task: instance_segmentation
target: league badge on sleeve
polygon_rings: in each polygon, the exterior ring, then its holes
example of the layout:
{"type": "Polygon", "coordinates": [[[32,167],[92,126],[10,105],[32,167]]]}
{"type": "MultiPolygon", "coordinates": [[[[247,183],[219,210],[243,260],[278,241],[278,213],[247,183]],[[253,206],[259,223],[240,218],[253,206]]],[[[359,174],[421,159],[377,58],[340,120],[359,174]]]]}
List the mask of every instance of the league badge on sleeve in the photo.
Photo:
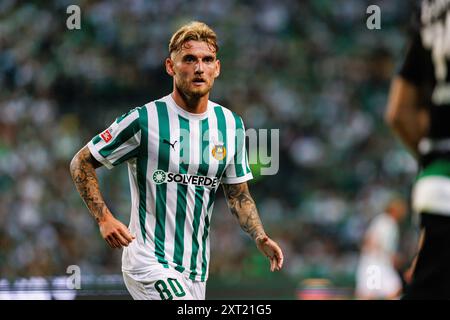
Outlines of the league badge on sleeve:
{"type": "Polygon", "coordinates": [[[100,136],[107,144],[112,138],[112,136],[109,129],[105,130],[102,134],[101,132],[100,136]]]}

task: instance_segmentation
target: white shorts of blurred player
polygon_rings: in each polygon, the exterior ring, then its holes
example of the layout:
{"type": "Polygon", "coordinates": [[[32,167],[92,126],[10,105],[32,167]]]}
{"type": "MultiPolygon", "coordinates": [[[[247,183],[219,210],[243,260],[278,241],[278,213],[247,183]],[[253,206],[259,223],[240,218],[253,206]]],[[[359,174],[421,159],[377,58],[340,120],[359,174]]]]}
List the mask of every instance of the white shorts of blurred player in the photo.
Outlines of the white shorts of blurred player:
{"type": "Polygon", "coordinates": [[[368,258],[362,258],[358,266],[356,277],[356,291],[355,289],[356,298],[361,299],[394,299],[398,298],[402,288],[402,282],[400,277],[392,265],[387,262],[367,257],[368,258]]]}
{"type": "Polygon", "coordinates": [[[170,269],[162,269],[158,268],[142,273],[135,273],[123,272],[124,281],[127,288],[134,300],[205,300],[206,282],[193,281],[177,271],[170,269]]]}

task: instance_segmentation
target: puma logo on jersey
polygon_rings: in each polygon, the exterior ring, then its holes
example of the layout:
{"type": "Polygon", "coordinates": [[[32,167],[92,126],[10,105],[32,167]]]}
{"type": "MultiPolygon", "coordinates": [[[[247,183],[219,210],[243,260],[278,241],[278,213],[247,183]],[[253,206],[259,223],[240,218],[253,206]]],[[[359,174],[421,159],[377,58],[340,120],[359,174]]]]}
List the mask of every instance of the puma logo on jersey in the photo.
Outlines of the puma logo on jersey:
{"type": "Polygon", "coordinates": [[[171,142],[165,139],[163,139],[163,143],[169,144],[175,151],[175,145],[177,142],[177,141],[176,139],[174,143],[169,143],[171,142]]]}

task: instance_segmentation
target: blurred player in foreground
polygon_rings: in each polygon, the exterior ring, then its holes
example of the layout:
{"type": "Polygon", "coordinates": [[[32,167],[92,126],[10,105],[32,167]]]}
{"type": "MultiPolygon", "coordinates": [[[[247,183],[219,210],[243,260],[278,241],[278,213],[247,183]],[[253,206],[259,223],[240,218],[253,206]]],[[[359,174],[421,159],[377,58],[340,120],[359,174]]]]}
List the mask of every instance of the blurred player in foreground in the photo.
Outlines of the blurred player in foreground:
{"type": "Polygon", "coordinates": [[[246,182],[253,178],[247,162],[244,125],[240,116],[209,100],[209,93],[220,72],[220,63],[217,57],[218,46],[215,32],[203,23],[193,22],[179,29],[171,38],[169,46],[169,57],[165,60],[166,71],[173,79],[173,90],[171,94],[135,109],[120,117],[107,129],[95,137],[74,156],[70,168],[72,177],[81,196],[99,225],[101,235],[112,248],[125,248],[122,257],[122,270],[126,286],[134,299],[205,299],[205,290],[208,273],[210,252],[208,235],[215,196],[219,185],[223,185],[230,210],[238,220],[243,230],[249,233],[259,250],[269,258],[271,271],[280,270],[283,263],[283,255],[279,246],[266,235],[246,182]],[[95,169],[103,165],[110,169],[124,162],[128,164],[132,204],[129,229],[114,217],[104,201],[100,191],[95,169]]]}
{"type": "Polygon", "coordinates": [[[389,201],[384,212],[373,219],[370,224],[365,234],[358,267],[357,271],[356,286],[356,295],[357,299],[393,299],[398,298],[402,288],[402,282],[399,274],[396,269],[396,264],[398,260],[397,252],[399,241],[399,224],[404,218],[407,212],[407,206],[404,200],[396,196],[389,201]]]}
{"type": "Polygon", "coordinates": [[[427,0],[421,2],[420,21],[415,28],[405,60],[399,74],[393,80],[386,114],[386,118],[391,127],[418,160],[420,169],[413,191],[413,209],[420,215],[421,225],[421,247],[415,262],[410,285],[406,289],[403,299],[450,299],[450,293],[450,115],[450,0],[427,0]]]}

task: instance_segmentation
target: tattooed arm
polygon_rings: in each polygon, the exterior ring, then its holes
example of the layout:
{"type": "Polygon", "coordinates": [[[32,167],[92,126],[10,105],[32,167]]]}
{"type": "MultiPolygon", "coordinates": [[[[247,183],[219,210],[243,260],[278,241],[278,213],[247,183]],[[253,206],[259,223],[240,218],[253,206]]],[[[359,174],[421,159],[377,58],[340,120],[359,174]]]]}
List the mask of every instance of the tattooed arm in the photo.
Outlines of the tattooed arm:
{"type": "Polygon", "coordinates": [[[91,154],[87,146],[85,146],[75,155],[70,164],[70,170],[72,178],[80,195],[91,213],[94,217],[99,225],[100,231],[102,236],[109,245],[113,248],[120,248],[129,244],[134,238],[130,233],[127,227],[114,217],[106,205],[101,194],[95,169],[102,166],[91,154]]]}
{"type": "Polygon", "coordinates": [[[232,184],[225,184],[223,185],[226,198],[231,212],[238,220],[243,230],[248,233],[254,239],[259,250],[270,259],[271,271],[280,270],[283,263],[283,254],[278,244],[269,238],[266,234],[259,216],[257,210],[255,203],[250,194],[247,183],[232,184]]]}

